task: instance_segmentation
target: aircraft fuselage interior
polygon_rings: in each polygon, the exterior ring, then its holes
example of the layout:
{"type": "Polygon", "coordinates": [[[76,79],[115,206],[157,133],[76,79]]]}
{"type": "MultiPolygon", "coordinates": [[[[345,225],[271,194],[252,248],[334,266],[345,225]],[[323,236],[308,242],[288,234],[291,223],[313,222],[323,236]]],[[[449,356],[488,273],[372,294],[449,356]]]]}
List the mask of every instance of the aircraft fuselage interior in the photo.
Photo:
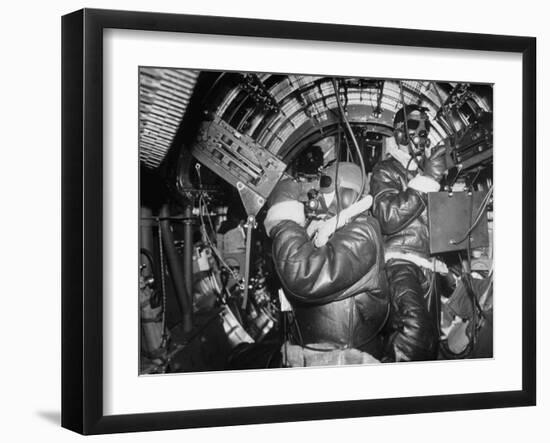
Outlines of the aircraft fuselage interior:
{"type": "Polygon", "coordinates": [[[227,72],[142,66],[139,73],[140,246],[139,268],[140,374],[392,363],[493,357],[493,133],[493,85],[449,81],[366,78],[277,73],[227,72]]]}

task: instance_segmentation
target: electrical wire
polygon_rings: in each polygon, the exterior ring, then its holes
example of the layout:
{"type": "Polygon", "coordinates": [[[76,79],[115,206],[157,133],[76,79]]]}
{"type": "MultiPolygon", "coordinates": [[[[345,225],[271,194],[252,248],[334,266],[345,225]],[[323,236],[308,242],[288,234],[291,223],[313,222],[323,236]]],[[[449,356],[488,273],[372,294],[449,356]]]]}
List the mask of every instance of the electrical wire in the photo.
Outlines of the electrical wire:
{"type": "MultiPolygon", "coordinates": [[[[473,221],[473,198],[471,199],[470,214],[470,226],[463,240],[453,243],[457,244],[467,239],[467,256],[465,260],[459,251],[459,257],[462,264],[462,281],[465,289],[470,299],[472,308],[472,316],[471,339],[465,350],[458,354],[453,353],[443,342],[440,348],[446,357],[450,354],[455,358],[466,358],[472,352],[476,345],[478,333],[486,319],[484,311],[474,290],[471,271],[471,233],[481,218],[490,199],[493,188],[492,185],[485,197],[484,197],[474,221],[473,221]]],[[[490,283],[482,297],[485,297],[492,283],[490,283]]],[[[492,275],[492,267],[489,273],[489,279],[492,275]]]]}
{"type": "Polygon", "coordinates": [[[356,200],[362,197],[366,185],[365,172],[365,166],[362,154],[352,129],[346,116],[339,96],[339,92],[335,78],[332,78],[332,82],[335,93],[335,96],[341,118],[344,122],[345,126],[349,133],[349,135],[357,152],[360,164],[361,170],[361,175],[362,179],[361,188],[360,192],[356,200]]]}
{"type": "MultiPolygon", "coordinates": [[[[204,206],[206,210],[207,220],[208,220],[211,231],[213,234],[215,231],[214,226],[210,215],[210,211],[208,210],[208,206],[206,200],[202,194],[200,198],[201,200],[202,198],[203,206],[204,206]]],[[[217,244],[217,239],[214,239],[214,244],[217,244]]]]}
{"type": "MultiPolygon", "coordinates": [[[[475,348],[477,341],[477,333],[481,326],[478,316],[484,319],[485,317],[474,290],[471,273],[471,233],[477,222],[472,222],[473,218],[473,207],[474,201],[472,196],[470,203],[470,227],[465,239],[468,240],[467,246],[466,259],[463,259],[460,251],[458,252],[462,270],[462,282],[467,294],[470,299],[472,312],[471,322],[472,322],[470,339],[464,350],[458,353],[453,352],[449,347],[446,340],[440,341],[440,349],[443,355],[447,358],[467,358],[475,348]]],[[[480,206],[480,214],[484,212],[484,206],[489,200],[490,190],[480,206]]],[[[440,337],[442,337],[440,321],[438,321],[438,329],[440,337]]],[[[479,218],[479,214],[477,214],[476,219],[479,218]]],[[[438,309],[440,313],[440,307],[438,309]]]]}
{"type": "Polygon", "coordinates": [[[210,238],[207,232],[205,222],[204,224],[204,219],[201,214],[200,220],[201,218],[201,226],[203,233],[204,237],[206,240],[208,245],[216,256],[222,266],[231,274],[233,278],[237,281],[239,280],[238,276],[232,268],[226,263],[221,254],[210,238]]]}
{"type": "Polygon", "coordinates": [[[335,151],[335,158],[336,162],[335,169],[335,179],[334,185],[336,204],[336,218],[335,231],[338,225],[341,207],[340,209],[340,199],[338,183],[339,167],[340,158],[341,150],[341,140],[339,136],[337,148],[335,151]]]}
{"type": "Polygon", "coordinates": [[[161,288],[163,296],[163,304],[162,327],[162,334],[161,347],[165,347],[167,340],[166,315],[166,289],[165,274],[164,257],[163,242],[162,229],[160,221],[158,223],[159,247],[160,262],[161,284],[161,288]]]}
{"type": "Polygon", "coordinates": [[[208,208],[202,196],[199,199],[199,216],[201,223],[201,228],[203,232],[204,238],[206,239],[207,243],[218,259],[220,263],[232,276],[236,281],[240,281],[238,274],[226,263],[221,254],[210,238],[208,234],[204,220],[203,211],[203,204],[206,209],[208,213],[208,208]]]}
{"type": "MultiPolygon", "coordinates": [[[[489,203],[491,195],[493,191],[493,185],[492,185],[484,198],[476,215],[475,219],[468,229],[463,237],[459,240],[451,240],[451,244],[457,245],[461,243],[470,238],[470,235],[481,220],[485,210],[489,203]]],[[[472,197],[472,205],[473,203],[473,195],[472,197]]]]}
{"type": "MultiPolygon", "coordinates": [[[[449,340],[445,339],[440,341],[440,346],[439,348],[443,356],[447,359],[465,359],[470,355],[474,348],[474,340],[469,340],[465,348],[461,351],[457,353],[453,351],[449,348],[448,341],[449,340]]],[[[463,272],[462,279],[464,287],[469,295],[474,292],[467,285],[464,270],[463,272]]],[[[440,319],[438,322],[438,329],[439,337],[442,337],[443,333],[442,334],[440,319]]],[[[439,313],[441,309],[441,301],[437,297],[438,307],[437,307],[439,313]]],[[[473,316],[476,317],[475,307],[473,306],[473,316]]],[[[463,261],[459,253],[460,258],[462,263],[463,261]]]]}
{"type": "Polygon", "coordinates": [[[440,103],[440,110],[442,107],[446,118],[443,119],[447,125],[451,127],[454,136],[456,136],[457,132],[457,131],[451,118],[450,117],[448,109],[444,106],[444,102],[438,89],[437,90],[437,86],[434,81],[430,82],[430,83],[439,99],[440,103]]]}
{"type": "MultiPolygon", "coordinates": [[[[464,276],[465,281],[465,285],[467,292],[471,299],[472,307],[472,348],[475,347],[477,340],[477,298],[475,293],[473,289],[473,284],[471,280],[471,236],[469,232],[467,235],[467,261],[468,267],[467,271],[464,276]]],[[[470,223],[472,227],[473,225],[472,221],[474,200],[473,194],[470,203],[470,223]]]]}
{"type": "MultiPolygon", "coordinates": [[[[472,338],[471,336],[472,343],[471,350],[475,347],[477,340],[477,333],[479,328],[478,323],[478,315],[484,318],[484,314],[482,310],[474,290],[471,273],[471,236],[469,232],[467,235],[468,244],[467,242],[467,256],[466,260],[461,259],[463,267],[463,277],[464,286],[471,300],[472,306],[472,338]],[[467,269],[464,269],[467,266],[467,269]]],[[[470,209],[470,217],[471,227],[475,224],[471,222],[473,217],[473,199],[472,197],[470,209]]],[[[488,201],[489,191],[484,200],[488,201]]],[[[479,212],[483,213],[483,209],[479,212]]]]}
{"type": "Polygon", "coordinates": [[[407,141],[407,147],[410,155],[414,160],[419,170],[424,171],[417,157],[414,152],[408,130],[408,122],[405,102],[402,82],[399,81],[400,94],[402,105],[403,119],[405,136],[407,141]]]}
{"type": "MultiPolygon", "coordinates": [[[[212,241],[206,230],[206,225],[204,221],[203,212],[203,208],[205,209],[210,228],[214,234],[215,231],[206,200],[202,194],[199,197],[199,215],[204,236],[208,244],[217,257],[220,262],[224,268],[229,271],[233,278],[237,281],[239,281],[238,275],[235,272],[225,261],[216,246],[217,240],[212,241]]],[[[198,162],[195,167],[197,172],[200,187],[202,188],[202,179],[200,171],[200,165],[198,162]]]]}

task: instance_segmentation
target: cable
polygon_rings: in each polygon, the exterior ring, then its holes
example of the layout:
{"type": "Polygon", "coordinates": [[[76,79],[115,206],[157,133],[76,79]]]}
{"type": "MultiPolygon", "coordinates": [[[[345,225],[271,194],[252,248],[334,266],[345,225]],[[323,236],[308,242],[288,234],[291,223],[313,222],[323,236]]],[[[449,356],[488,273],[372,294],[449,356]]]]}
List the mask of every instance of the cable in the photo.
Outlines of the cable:
{"type": "MultiPolygon", "coordinates": [[[[475,345],[477,340],[477,316],[476,295],[473,290],[473,285],[471,279],[471,238],[470,231],[467,235],[467,261],[468,267],[467,272],[464,276],[465,280],[465,285],[467,292],[471,299],[472,307],[472,349],[475,345]]],[[[472,227],[473,225],[472,221],[474,200],[473,194],[470,203],[470,223],[472,227]]]]}
{"type": "MultiPolygon", "coordinates": [[[[213,234],[215,231],[206,202],[203,193],[199,194],[199,208],[201,205],[201,201],[202,203],[206,209],[207,216],[211,230],[212,230],[213,234]]],[[[199,182],[199,185],[202,190],[203,187],[202,178],[200,170],[201,170],[201,165],[202,164],[198,163],[195,165],[195,169],[196,169],[199,182]]],[[[202,219],[202,211],[199,211],[201,217],[202,219]]],[[[216,239],[213,243],[217,243],[216,239]]]]}
{"type": "Polygon", "coordinates": [[[444,102],[438,89],[437,90],[437,86],[434,81],[430,82],[440,102],[440,110],[442,107],[446,118],[442,119],[448,124],[446,125],[450,126],[453,132],[454,136],[456,136],[457,132],[457,131],[451,118],[450,118],[448,109],[444,106],[444,102]]]}
{"type": "MultiPolygon", "coordinates": [[[[480,326],[478,326],[478,315],[484,319],[485,317],[473,288],[471,273],[471,238],[468,234],[467,255],[467,259],[465,260],[461,259],[463,270],[463,280],[466,291],[471,298],[472,308],[472,351],[477,341],[477,333],[480,326]],[[468,269],[464,269],[466,263],[468,269]]],[[[473,214],[473,199],[470,213],[473,214]]]]}
{"type": "Polygon", "coordinates": [[[203,234],[208,244],[217,257],[221,264],[232,276],[236,281],[239,281],[238,275],[236,273],[225,261],[217,248],[213,243],[208,234],[206,229],[206,225],[204,221],[203,212],[203,203],[206,208],[207,212],[208,209],[201,195],[199,199],[199,216],[201,223],[201,227],[203,231],[203,234]]]}
{"type": "MultiPolygon", "coordinates": [[[[463,260],[459,251],[459,255],[462,265],[463,272],[462,277],[463,284],[466,291],[471,300],[472,306],[472,318],[471,341],[467,348],[468,352],[466,356],[473,351],[477,341],[477,335],[479,330],[483,325],[482,321],[485,320],[485,315],[474,290],[473,285],[471,271],[471,232],[479,222],[489,201],[493,189],[492,185],[487,194],[483,200],[477,215],[476,216],[476,220],[472,222],[473,210],[473,197],[471,201],[470,216],[471,225],[464,239],[468,239],[467,248],[467,259],[463,260]],[[478,316],[482,320],[478,322],[478,316]]],[[[459,243],[465,240],[461,240],[459,243]]]]}
{"type": "Polygon", "coordinates": [[[339,95],[337,84],[335,78],[332,78],[332,82],[338,107],[342,120],[343,120],[347,130],[357,152],[360,163],[362,180],[360,192],[356,200],[362,197],[366,185],[365,174],[365,167],[363,157],[352,129],[346,116],[342,104],[340,100],[339,95]]]}
{"type": "MultiPolygon", "coordinates": [[[[467,239],[469,239],[471,234],[475,228],[481,220],[485,210],[488,205],[493,189],[493,185],[492,185],[486,195],[483,199],[475,219],[468,229],[463,237],[459,240],[451,240],[451,244],[457,245],[463,242],[467,239]]],[[[473,195],[472,197],[472,206],[473,204],[473,195]]]]}
{"type": "MultiPolygon", "coordinates": [[[[462,359],[466,358],[470,355],[474,348],[474,340],[469,340],[467,344],[463,350],[457,353],[451,350],[448,345],[448,339],[441,340],[442,334],[440,319],[438,322],[438,332],[440,339],[440,344],[439,348],[441,352],[446,359],[462,359]]],[[[471,288],[468,287],[466,281],[466,274],[464,271],[464,262],[459,252],[459,257],[461,261],[463,270],[462,279],[464,287],[469,295],[470,294],[471,288]]],[[[437,306],[438,312],[441,312],[441,302],[439,298],[436,298],[437,302],[437,306]]],[[[474,308],[473,312],[475,318],[477,315],[474,308]]]]}
{"type": "Polygon", "coordinates": [[[407,141],[407,147],[410,155],[414,160],[419,170],[424,171],[414,152],[410,138],[408,130],[408,123],[405,100],[404,101],[404,96],[402,83],[403,82],[399,81],[400,95],[402,104],[403,118],[405,136],[407,141]]]}
{"type": "Polygon", "coordinates": [[[161,347],[165,346],[167,341],[166,322],[166,289],[165,276],[164,257],[163,242],[162,229],[160,221],[158,223],[159,247],[160,260],[161,284],[161,288],[163,296],[163,304],[162,327],[162,336],[161,347]]]}
{"type": "Polygon", "coordinates": [[[338,225],[340,213],[340,200],[338,183],[339,167],[341,148],[340,144],[341,140],[339,139],[336,152],[335,153],[336,164],[335,167],[335,181],[334,186],[336,202],[336,217],[335,232],[338,225]]]}
{"type": "MultiPolygon", "coordinates": [[[[202,201],[203,206],[206,208],[206,213],[210,228],[213,234],[215,231],[214,226],[210,215],[210,211],[208,210],[208,206],[206,201],[203,195],[201,195],[200,198],[202,201]]],[[[214,243],[217,244],[217,239],[214,239],[214,243]]]]}

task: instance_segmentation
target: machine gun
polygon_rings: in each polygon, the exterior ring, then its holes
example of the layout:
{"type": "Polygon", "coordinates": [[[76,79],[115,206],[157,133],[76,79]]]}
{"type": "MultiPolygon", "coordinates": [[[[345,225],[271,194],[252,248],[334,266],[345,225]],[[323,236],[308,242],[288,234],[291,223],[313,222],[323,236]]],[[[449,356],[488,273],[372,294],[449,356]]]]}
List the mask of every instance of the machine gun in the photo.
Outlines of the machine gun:
{"type": "Polygon", "coordinates": [[[257,143],[250,137],[239,132],[216,115],[213,120],[204,122],[200,128],[197,141],[192,151],[194,157],[237,189],[247,214],[246,263],[244,279],[243,308],[246,307],[250,272],[250,262],[252,230],[256,227],[255,218],[283,174],[287,166],[283,161],[257,143]]]}
{"type": "Polygon", "coordinates": [[[283,161],[257,143],[250,137],[240,133],[234,128],[216,115],[213,120],[205,122],[201,126],[198,139],[193,149],[192,153],[195,158],[232,185],[237,188],[248,216],[256,216],[284,172],[287,166],[283,161]]]}

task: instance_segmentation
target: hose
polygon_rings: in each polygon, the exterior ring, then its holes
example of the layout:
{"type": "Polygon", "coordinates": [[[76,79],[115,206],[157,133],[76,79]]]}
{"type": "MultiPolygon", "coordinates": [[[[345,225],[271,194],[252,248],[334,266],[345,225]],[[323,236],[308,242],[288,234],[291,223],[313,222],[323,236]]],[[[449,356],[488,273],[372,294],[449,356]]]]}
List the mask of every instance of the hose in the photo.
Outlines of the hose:
{"type": "Polygon", "coordinates": [[[342,104],[340,100],[339,95],[336,79],[332,77],[332,82],[335,93],[336,100],[341,117],[349,133],[350,137],[357,152],[360,164],[362,177],[361,190],[356,200],[362,197],[366,185],[365,168],[363,157],[352,129],[346,116],[342,104]]]}
{"type": "Polygon", "coordinates": [[[166,204],[161,208],[159,224],[162,234],[162,238],[163,244],[166,254],[170,272],[174,285],[182,313],[183,330],[187,333],[192,330],[192,312],[191,297],[187,290],[187,287],[181,272],[182,266],[174,244],[174,237],[171,228],[171,224],[169,218],[170,214],[168,204],[166,204]]]}

